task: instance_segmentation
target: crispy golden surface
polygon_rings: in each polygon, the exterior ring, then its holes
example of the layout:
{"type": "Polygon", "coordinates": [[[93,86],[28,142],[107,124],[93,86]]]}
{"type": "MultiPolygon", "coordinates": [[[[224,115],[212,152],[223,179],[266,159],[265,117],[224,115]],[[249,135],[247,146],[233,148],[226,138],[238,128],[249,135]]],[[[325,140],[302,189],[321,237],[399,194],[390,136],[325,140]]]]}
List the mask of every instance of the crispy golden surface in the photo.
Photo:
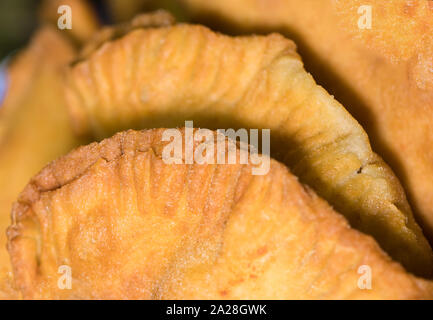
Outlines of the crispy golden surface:
{"type": "Polygon", "coordinates": [[[344,218],[335,212],[309,188],[303,187],[287,168],[272,159],[268,175],[252,176],[251,165],[197,164],[165,164],[160,155],[167,142],[161,140],[163,129],[155,130],[122,132],[109,139],[80,148],[51,163],[30,181],[13,208],[13,225],[8,229],[9,245],[17,284],[25,298],[140,299],[284,299],[292,298],[345,299],[369,298],[398,299],[432,298],[432,283],[411,276],[384,254],[372,238],[350,228],[344,218]],[[363,290],[358,287],[358,267],[368,265],[372,272],[372,290],[363,290]],[[72,273],[72,286],[70,290],[61,290],[58,286],[60,266],[69,266],[72,273]]]}
{"type": "Polygon", "coordinates": [[[308,69],[323,86],[334,95],[361,123],[368,133],[374,147],[394,169],[402,181],[425,231],[433,242],[433,136],[432,132],[433,78],[433,6],[431,1],[410,0],[350,0],[271,0],[267,1],[253,0],[183,0],[200,21],[209,22],[213,19],[216,24],[233,32],[259,31],[263,32],[278,31],[296,40],[308,69]],[[361,30],[356,26],[360,16],[357,12],[360,5],[372,5],[372,29],[361,30]]]}
{"type": "Polygon", "coordinates": [[[286,163],[296,175],[347,217],[353,226],[374,236],[385,250],[412,272],[426,277],[433,271],[433,261],[431,249],[415,222],[401,186],[387,165],[371,150],[367,136],[361,127],[338,102],[316,83],[305,70],[292,42],[276,34],[265,36],[230,37],[215,33],[204,27],[189,25],[178,25],[173,27],[135,30],[116,40],[104,43],[86,59],[74,65],[70,71],[67,89],[69,105],[76,130],[82,133],[91,133],[101,138],[123,129],[134,128],[174,127],[183,125],[185,120],[193,120],[196,126],[211,128],[271,128],[271,154],[286,163]]]}
{"type": "Polygon", "coordinates": [[[163,10],[159,10],[154,12],[137,15],[130,21],[102,28],[92,36],[90,40],[86,42],[84,46],[83,46],[77,59],[78,61],[84,59],[95,51],[107,41],[121,37],[130,31],[135,29],[147,27],[158,27],[169,26],[175,24],[175,19],[171,14],[163,10]]]}
{"type": "Polygon", "coordinates": [[[6,236],[5,231],[10,222],[10,214],[13,202],[31,177],[50,161],[67,152],[78,145],[80,140],[75,138],[70,125],[66,109],[62,81],[62,73],[65,66],[73,57],[75,53],[71,46],[56,30],[46,27],[37,32],[28,47],[15,58],[11,62],[8,72],[8,83],[7,94],[0,110],[0,260],[0,298],[13,298],[10,294],[11,285],[9,281],[11,274],[9,258],[6,249],[6,236]]]}

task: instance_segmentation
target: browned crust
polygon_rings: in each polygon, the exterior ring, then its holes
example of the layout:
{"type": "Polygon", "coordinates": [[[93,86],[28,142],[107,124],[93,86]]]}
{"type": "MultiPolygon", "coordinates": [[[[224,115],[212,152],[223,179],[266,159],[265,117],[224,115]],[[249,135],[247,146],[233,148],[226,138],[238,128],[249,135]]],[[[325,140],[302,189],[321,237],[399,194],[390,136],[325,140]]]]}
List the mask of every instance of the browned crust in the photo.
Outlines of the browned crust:
{"type": "MultiPolygon", "coordinates": [[[[8,246],[15,277],[15,284],[26,297],[33,296],[39,289],[35,287],[35,279],[37,275],[37,262],[40,258],[34,244],[40,230],[39,222],[32,209],[32,205],[40,199],[41,194],[53,191],[69,184],[83,176],[98,160],[102,159],[107,162],[115,161],[125,154],[145,153],[150,150],[157,158],[162,159],[162,149],[168,142],[161,141],[162,134],[165,129],[157,129],[138,131],[130,130],[118,133],[112,137],[99,143],[95,142],[88,145],[79,147],[68,154],[52,162],[31,179],[19,196],[18,200],[14,203],[11,216],[12,224],[7,230],[8,246]],[[30,228],[31,237],[27,237],[30,228]]],[[[184,129],[181,129],[182,135],[184,135],[184,129]]],[[[195,144],[200,143],[195,140],[195,144]]]]}
{"type": "Polygon", "coordinates": [[[367,136],[363,129],[339,103],[314,81],[304,69],[293,42],[277,34],[265,36],[231,37],[213,32],[207,28],[195,25],[182,24],[171,27],[153,28],[135,30],[118,39],[107,41],[86,59],[69,69],[66,89],[70,114],[77,133],[85,133],[105,137],[115,132],[131,128],[169,127],[182,125],[183,120],[196,120],[202,127],[213,128],[216,122],[221,127],[270,128],[275,141],[272,155],[285,162],[302,181],[310,186],[346,216],[354,227],[374,236],[385,249],[412,272],[427,277],[432,274],[433,255],[430,247],[414,219],[402,188],[391,170],[372,150],[367,136]]]}
{"type": "MultiPolygon", "coordinates": [[[[41,285],[37,280],[39,273],[38,268],[39,258],[34,239],[40,236],[40,224],[48,223],[50,217],[36,217],[32,207],[43,194],[65,187],[81,177],[99,160],[109,163],[115,161],[123,156],[150,151],[157,157],[161,159],[161,151],[166,142],[161,141],[162,128],[137,132],[130,130],[116,135],[99,143],[94,143],[79,148],[67,155],[51,163],[33,178],[21,194],[12,211],[13,222],[8,231],[9,242],[8,246],[12,259],[16,283],[25,298],[52,298],[59,297],[55,291],[41,285]]],[[[281,204],[281,210],[286,210],[285,203],[296,206],[305,224],[317,224],[323,241],[329,237],[336,240],[340,251],[356,252],[358,263],[371,265],[377,273],[375,285],[377,289],[371,292],[357,290],[354,281],[353,288],[340,288],[341,292],[330,292],[328,297],[353,299],[358,298],[401,298],[410,299],[431,298],[432,283],[418,280],[405,272],[399,264],[391,261],[382,251],[373,239],[350,228],[344,218],[336,213],[309,189],[300,185],[295,177],[291,175],[285,167],[272,160],[270,175],[264,178],[274,180],[274,184],[281,190],[283,198],[268,198],[272,203],[277,199],[276,205],[281,204]]],[[[193,283],[179,288],[172,284],[166,287],[163,280],[153,297],[160,298],[240,298],[231,292],[231,287],[220,289],[219,293],[208,293],[206,288],[201,288],[202,292],[196,290],[193,283]]],[[[236,184],[232,209],[238,203],[243,203],[248,197],[245,193],[252,180],[246,169],[242,171],[241,177],[236,184]]],[[[340,274],[338,268],[347,264],[341,256],[334,251],[329,258],[328,272],[337,272],[342,277],[348,270],[340,274]]],[[[223,261],[216,268],[214,277],[218,277],[218,272],[224,272],[225,264],[223,251],[218,259],[223,261]]],[[[226,226],[222,230],[229,235],[228,240],[237,235],[226,226]]],[[[326,293],[313,293],[312,297],[327,297],[326,293]]],[[[115,296],[109,296],[114,299],[131,298],[131,296],[115,296]]],[[[269,249],[264,249],[263,253],[258,252],[258,258],[269,249]]],[[[248,200],[254,204],[254,199],[248,200]]],[[[92,297],[98,299],[98,295],[92,297]]]]}
{"type": "Polygon", "coordinates": [[[109,41],[111,41],[123,36],[130,31],[135,29],[144,28],[167,27],[175,24],[175,18],[169,13],[163,10],[158,10],[158,11],[138,15],[129,22],[123,23],[117,25],[104,27],[94,34],[90,40],[85,45],[82,49],[76,62],[75,63],[85,59],[98,49],[103,44],[109,41]]]}

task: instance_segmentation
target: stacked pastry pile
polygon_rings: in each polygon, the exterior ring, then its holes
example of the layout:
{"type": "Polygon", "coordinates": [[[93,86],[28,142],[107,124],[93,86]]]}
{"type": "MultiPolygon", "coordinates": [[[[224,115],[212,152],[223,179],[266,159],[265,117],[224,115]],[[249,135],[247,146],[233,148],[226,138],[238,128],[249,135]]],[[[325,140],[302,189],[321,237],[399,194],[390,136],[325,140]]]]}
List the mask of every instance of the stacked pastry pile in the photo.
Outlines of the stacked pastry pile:
{"type": "MultiPolygon", "coordinates": [[[[59,1],[46,1],[41,14],[45,23],[29,45],[11,64],[8,71],[9,85],[0,116],[0,227],[7,232],[0,239],[7,249],[0,251],[1,292],[5,298],[44,299],[282,299],[428,299],[433,297],[433,252],[414,216],[398,178],[380,156],[373,152],[366,132],[344,107],[306,72],[294,42],[279,34],[228,36],[196,24],[177,23],[171,15],[163,11],[140,15],[128,22],[100,29],[89,7],[77,0],[70,2],[78,26],[67,32],[56,30],[51,23],[59,1]],[[270,130],[270,148],[269,169],[262,175],[253,174],[257,163],[241,161],[246,147],[232,142],[212,129],[270,130]],[[188,161],[187,142],[189,132],[193,135],[192,148],[197,151],[201,143],[222,143],[223,149],[205,148],[205,158],[236,150],[234,163],[188,161]],[[176,161],[167,161],[165,151],[171,143],[165,135],[174,130],[179,133],[181,151],[176,161]],[[188,120],[205,130],[181,129],[188,120]],[[66,279],[58,271],[69,270],[66,289],[61,282],[66,279]]],[[[196,0],[185,6],[200,17],[200,8],[212,3],[196,0]]],[[[255,12],[256,1],[237,1],[255,12]]],[[[247,146],[247,158],[252,159],[256,154],[255,148],[247,146]]],[[[224,0],[214,7],[224,14],[224,0]]],[[[374,45],[375,41],[367,36],[365,41],[374,45]]],[[[291,1],[274,1],[289,6],[291,1]]],[[[296,18],[296,10],[287,10],[296,18]]]]}

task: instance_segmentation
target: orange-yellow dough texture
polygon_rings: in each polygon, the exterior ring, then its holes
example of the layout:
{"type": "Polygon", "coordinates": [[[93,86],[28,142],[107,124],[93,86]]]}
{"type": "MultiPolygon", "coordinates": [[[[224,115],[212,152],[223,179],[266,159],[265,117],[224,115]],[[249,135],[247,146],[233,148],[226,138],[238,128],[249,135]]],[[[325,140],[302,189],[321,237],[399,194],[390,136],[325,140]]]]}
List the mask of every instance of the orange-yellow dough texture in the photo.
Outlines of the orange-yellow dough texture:
{"type": "Polygon", "coordinates": [[[29,182],[13,208],[13,225],[8,229],[9,245],[16,282],[24,298],[63,299],[341,299],[419,299],[432,297],[432,284],[406,273],[400,265],[390,260],[372,238],[350,228],[345,219],[334,211],[310,189],[301,185],[285,166],[272,159],[267,175],[252,175],[252,164],[185,164],[185,159],[179,164],[166,164],[161,155],[168,142],[162,142],[163,128],[152,130],[123,132],[101,142],[82,147],[51,163],[29,182]],[[372,290],[360,289],[358,269],[362,266],[370,266],[372,273],[372,290]],[[70,290],[62,290],[59,284],[59,267],[70,268],[72,278],[70,290]]]}
{"type": "Polygon", "coordinates": [[[303,64],[295,49],[294,43],[280,35],[232,37],[216,33],[199,25],[178,24],[174,26],[155,28],[139,28],[96,45],[69,69],[66,89],[71,116],[77,132],[103,138],[122,130],[133,128],[183,127],[185,120],[193,120],[195,126],[207,128],[254,128],[271,130],[271,155],[283,161],[302,182],[307,184],[345,216],[355,228],[372,235],[391,256],[416,275],[429,276],[433,270],[433,258],[431,249],[414,219],[400,183],[386,164],[371,149],[367,135],[355,119],[304,70],[303,64]]]}
{"type": "Polygon", "coordinates": [[[322,85],[340,101],[365,128],[375,149],[393,167],[407,191],[418,218],[429,238],[433,242],[433,135],[432,131],[433,117],[433,2],[425,0],[301,0],[184,0],[187,9],[197,20],[214,24],[233,33],[254,31],[261,32],[279,31],[295,40],[308,69],[322,85]],[[371,6],[372,18],[371,29],[359,29],[358,22],[365,12],[360,6],[371,6]]]}
{"type": "Polygon", "coordinates": [[[0,298],[14,298],[11,276],[10,260],[6,250],[6,236],[5,231],[11,220],[10,215],[13,203],[30,178],[40,170],[49,162],[64,154],[81,143],[81,139],[77,139],[72,131],[65,103],[65,99],[62,81],[64,68],[74,58],[75,50],[71,45],[58,31],[47,26],[36,32],[28,47],[13,58],[7,70],[7,76],[8,82],[6,96],[0,110],[0,262],[0,298]]]}

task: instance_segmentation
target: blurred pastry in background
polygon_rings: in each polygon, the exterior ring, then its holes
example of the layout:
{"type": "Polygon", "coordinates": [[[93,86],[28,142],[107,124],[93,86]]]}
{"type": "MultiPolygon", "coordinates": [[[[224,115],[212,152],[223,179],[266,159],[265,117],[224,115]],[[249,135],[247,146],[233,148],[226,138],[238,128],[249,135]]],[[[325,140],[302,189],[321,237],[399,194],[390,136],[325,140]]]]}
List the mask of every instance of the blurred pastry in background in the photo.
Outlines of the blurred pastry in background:
{"type": "Polygon", "coordinates": [[[374,149],[390,164],[402,181],[418,218],[429,238],[433,242],[433,134],[431,128],[433,121],[433,5],[431,1],[417,0],[353,0],[349,1],[331,0],[182,0],[188,12],[195,20],[232,33],[279,31],[295,41],[306,64],[306,69],[314,75],[315,79],[340,101],[363,126],[369,135],[374,149]],[[371,29],[357,26],[366,13],[360,6],[371,6],[371,29]]]}
{"type": "Polygon", "coordinates": [[[39,17],[41,21],[48,23],[56,27],[58,26],[58,21],[64,11],[59,12],[59,8],[62,6],[69,6],[71,10],[71,17],[72,22],[71,29],[64,29],[64,33],[66,33],[79,44],[81,44],[90,39],[92,36],[101,26],[98,15],[95,8],[91,4],[89,1],[83,0],[43,0],[39,9],[39,17]]]}
{"type": "Polygon", "coordinates": [[[30,178],[40,170],[50,161],[56,158],[82,143],[82,139],[76,138],[71,128],[66,107],[63,84],[63,74],[65,66],[75,58],[75,50],[69,41],[56,29],[46,26],[37,31],[29,45],[15,56],[11,58],[7,68],[7,79],[6,94],[0,109],[0,257],[0,291],[10,292],[10,260],[6,250],[6,236],[5,231],[10,222],[10,215],[13,203],[30,178]]]}
{"type": "Polygon", "coordinates": [[[289,166],[293,173],[347,217],[353,227],[372,235],[391,256],[417,275],[430,276],[433,269],[433,257],[431,249],[414,219],[400,183],[386,164],[371,149],[367,135],[355,119],[304,70],[302,61],[296,52],[294,43],[280,35],[232,37],[216,33],[199,25],[179,24],[171,27],[139,28],[96,47],[94,52],[86,52],[86,58],[73,64],[68,73],[66,89],[69,108],[76,132],[99,139],[107,137],[119,131],[132,128],[182,127],[186,120],[193,120],[195,126],[214,129],[225,128],[271,129],[271,154],[289,166]]]}
{"type": "Polygon", "coordinates": [[[106,6],[109,16],[112,21],[116,23],[121,22],[127,22],[138,14],[152,11],[162,9],[168,11],[179,21],[186,21],[188,17],[180,1],[166,0],[101,0],[106,6]]]}
{"type": "MultiPolygon", "coordinates": [[[[264,175],[252,175],[252,164],[240,164],[238,149],[236,164],[185,164],[185,153],[180,154],[181,164],[167,164],[164,159],[164,148],[171,142],[163,141],[164,128],[155,130],[123,132],[101,142],[82,147],[51,163],[32,179],[21,194],[13,210],[13,225],[8,229],[9,247],[17,285],[25,299],[341,299],[415,299],[432,298],[432,283],[415,278],[384,254],[372,238],[350,228],[344,218],[335,212],[310,189],[301,185],[285,166],[270,159],[270,171],[264,175]],[[360,282],[360,268],[371,267],[373,286],[360,282]]],[[[179,128],[179,135],[185,140],[186,132],[179,128]]],[[[216,142],[216,135],[210,131],[212,141],[216,142]]],[[[195,139],[194,148],[203,142],[195,139]]],[[[229,152],[226,143],[225,154],[229,152]]]]}

